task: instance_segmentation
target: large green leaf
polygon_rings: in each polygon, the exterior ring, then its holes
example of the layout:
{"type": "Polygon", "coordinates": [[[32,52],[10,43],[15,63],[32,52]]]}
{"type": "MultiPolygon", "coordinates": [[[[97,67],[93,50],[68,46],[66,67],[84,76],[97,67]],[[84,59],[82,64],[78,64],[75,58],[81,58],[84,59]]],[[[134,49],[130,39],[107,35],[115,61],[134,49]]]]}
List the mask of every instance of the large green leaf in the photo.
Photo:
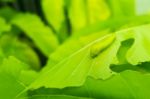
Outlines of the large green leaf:
{"type": "Polygon", "coordinates": [[[103,31],[90,34],[85,36],[75,37],[74,36],[70,37],[67,41],[60,46],[59,47],[59,48],[50,55],[49,60],[50,65],[52,62],[56,63],[65,58],[66,57],[67,57],[71,54],[78,50],[82,47],[83,47],[93,41],[107,34],[108,34],[108,30],[103,31]]]}
{"type": "MultiPolygon", "coordinates": [[[[98,68],[97,67],[98,64],[95,64],[95,61],[98,59],[92,55],[93,53],[95,54],[96,52],[92,52],[93,50],[97,50],[97,55],[98,54],[106,48],[113,42],[114,38],[114,35],[113,37],[111,33],[110,35],[107,35],[83,47],[69,56],[65,58],[61,61],[48,70],[46,70],[40,76],[31,86],[33,88],[38,88],[43,86],[47,87],[58,88],[63,88],[67,86],[79,86],[83,84],[87,76],[92,76],[100,78],[107,78],[107,76],[109,76],[113,74],[108,67],[109,67],[110,62],[111,62],[112,62],[114,57],[115,57],[116,53],[114,50],[117,49],[117,46],[112,46],[107,50],[103,52],[105,56],[105,57],[109,57],[106,55],[110,55],[111,52],[115,53],[111,55],[109,60],[109,62],[103,62],[105,66],[102,67],[102,66],[95,72],[94,73],[94,68],[98,68]],[[96,43],[100,43],[101,45],[102,46],[98,46],[99,49],[95,48],[95,42],[96,43]],[[104,43],[102,42],[102,44],[100,42],[100,41],[106,41],[104,43]],[[46,76],[52,74],[54,76],[46,76]],[[106,54],[105,53],[109,52],[110,53],[106,54]],[[112,48],[113,50],[113,51],[111,50],[112,48]],[[92,71],[89,70],[93,69],[92,70],[92,71]],[[94,49],[91,48],[93,48],[94,46],[94,49]],[[102,72],[99,72],[100,71],[102,72]],[[96,73],[98,74],[95,74],[96,73]],[[107,75],[104,75],[105,74],[107,75]]],[[[104,56],[102,55],[101,57],[97,57],[103,59],[104,56]]]]}
{"type": "Polygon", "coordinates": [[[145,74],[135,71],[131,70],[127,70],[120,73],[118,73],[114,76],[106,80],[97,80],[90,77],[89,76],[83,86],[77,87],[71,87],[62,89],[58,89],[42,88],[35,90],[30,92],[31,96],[41,95],[58,95],[56,94],[63,95],[69,95],[81,97],[87,97],[99,99],[148,99],[150,95],[148,94],[150,90],[150,85],[149,87],[150,80],[150,76],[149,74],[145,74]]]}
{"type": "Polygon", "coordinates": [[[12,21],[12,24],[16,25],[18,27],[24,31],[34,42],[41,51],[47,56],[49,56],[51,52],[55,50],[56,49],[58,45],[58,41],[56,37],[53,33],[49,27],[45,26],[39,17],[35,15],[29,14],[19,14],[19,15],[15,17],[12,21]]]}
{"type": "Polygon", "coordinates": [[[72,54],[77,51],[81,48],[93,41],[105,35],[105,34],[109,34],[108,33],[107,29],[106,31],[99,32],[95,33],[80,37],[71,37],[64,43],[60,46],[59,47],[57,50],[50,55],[48,62],[44,68],[42,69],[41,73],[46,71],[48,70],[59,62],[61,61],[59,60],[62,60],[67,57],[71,54],[72,54]]]}
{"type": "Polygon", "coordinates": [[[48,69],[44,71],[46,72],[42,72],[38,79],[34,82],[32,83],[30,87],[34,89],[38,88],[43,86],[47,88],[62,88],[72,86],[79,86],[83,85],[87,77],[90,76],[99,79],[99,78],[104,79],[109,78],[114,72],[110,70],[110,65],[117,62],[116,61],[117,53],[120,47],[122,41],[125,41],[129,39],[134,39],[134,44],[130,47],[125,56],[128,62],[133,65],[138,64],[142,62],[145,62],[150,61],[150,54],[149,52],[150,50],[148,46],[145,45],[150,44],[149,40],[150,38],[149,33],[148,33],[150,25],[144,25],[146,26],[141,26],[124,30],[117,32],[114,34],[110,34],[91,42],[85,46],[73,53],[69,56],[65,58],[61,61],[59,62],[51,68],[46,68],[48,69]]]}

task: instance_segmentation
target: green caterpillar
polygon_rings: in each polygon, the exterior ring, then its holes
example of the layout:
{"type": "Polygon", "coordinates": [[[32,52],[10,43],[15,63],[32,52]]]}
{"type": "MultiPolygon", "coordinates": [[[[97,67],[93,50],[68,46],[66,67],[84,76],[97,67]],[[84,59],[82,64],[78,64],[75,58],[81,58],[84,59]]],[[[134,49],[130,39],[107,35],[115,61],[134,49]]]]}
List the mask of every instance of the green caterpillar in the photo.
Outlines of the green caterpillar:
{"type": "Polygon", "coordinates": [[[97,56],[104,50],[112,44],[115,39],[115,34],[113,34],[105,38],[104,39],[97,42],[92,45],[90,50],[90,54],[92,58],[95,58],[97,56]]]}

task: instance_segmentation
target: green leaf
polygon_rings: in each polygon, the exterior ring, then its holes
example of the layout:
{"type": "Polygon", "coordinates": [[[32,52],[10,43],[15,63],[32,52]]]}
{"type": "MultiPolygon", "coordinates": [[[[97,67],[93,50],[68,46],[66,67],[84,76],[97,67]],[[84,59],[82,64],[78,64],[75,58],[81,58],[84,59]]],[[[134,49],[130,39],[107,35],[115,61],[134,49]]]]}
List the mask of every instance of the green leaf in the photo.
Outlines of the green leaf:
{"type": "Polygon", "coordinates": [[[19,59],[25,63],[30,65],[31,67],[32,68],[36,70],[39,70],[40,68],[40,63],[39,59],[37,55],[34,51],[29,45],[22,41],[18,40],[19,39],[15,36],[11,34],[6,34],[1,37],[0,38],[0,43],[2,52],[4,56],[5,57],[14,56],[19,59]],[[28,57],[30,58],[27,58],[28,57]]]}
{"type": "Polygon", "coordinates": [[[12,55],[19,59],[23,62],[30,65],[32,69],[37,70],[39,70],[41,68],[41,64],[39,58],[37,54],[29,45],[24,42],[20,42],[16,40],[16,42],[13,42],[15,43],[11,45],[13,46],[11,51],[12,51],[10,55],[12,55]],[[30,58],[27,58],[28,57],[30,58]]]}
{"type": "Polygon", "coordinates": [[[64,4],[63,0],[56,0],[58,1],[52,0],[43,0],[42,3],[43,10],[45,13],[45,15],[50,24],[55,28],[55,30],[59,31],[62,26],[62,24],[65,20],[64,9],[64,4]]]}
{"type": "Polygon", "coordinates": [[[87,0],[86,5],[87,3],[87,8],[88,12],[87,10],[88,15],[87,13],[88,17],[88,21],[91,23],[89,24],[93,24],[98,21],[104,21],[108,19],[110,17],[111,13],[109,8],[108,5],[107,5],[105,0],[87,0]]]}
{"type": "Polygon", "coordinates": [[[67,57],[71,54],[78,50],[82,47],[83,47],[93,41],[109,33],[108,32],[106,29],[106,31],[96,32],[91,34],[85,35],[87,36],[73,37],[75,36],[70,37],[67,41],[60,46],[59,46],[57,50],[50,55],[49,59],[49,63],[56,62],[54,63],[58,63],[58,62],[66,57],[67,57]]]}
{"type": "MultiPolygon", "coordinates": [[[[103,44],[103,41],[107,41],[104,43],[108,46],[107,47],[113,42],[114,38],[115,37],[111,34],[109,35],[107,35],[99,39],[94,41],[83,47],[77,51],[73,53],[69,56],[65,58],[61,61],[48,70],[44,72],[40,76],[30,87],[33,88],[38,88],[43,86],[53,88],[63,88],[69,86],[79,86],[83,84],[84,83],[87,76],[91,76],[97,78],[102,78],[104,79],[112,75],[113,74],[108,67],[110,67],[109,66],[116,54],[117,53],[113,51],[119,47],[117,46],[115,46],[115,44],[102,53],[107,57],[109,56],[110,58],[107,60],[110,60],[103,63],[105,66],[101,65],[104,67],[99,67],[98,64],[95,64],[95,60],[97,63],[97,58],[93,58],[91,55],[91,49],[93,52],[92,46],[97,43],[102,44],[103,44]],[[98,67],[98,69],[95,73],[95,68],[97,69],[98,67]],[[46,76],[52,74],[54,76],[46,76]],[[113,52],[114,54],[109,54],[113,52]],[[63,76],[62,74],[63,72],[63,76]],[[107,54],[108,52],[108,55],[107,54]],[[112,55],[110,56],[109,55],[112,55]],[[100,71],[102,72],[99,72],[100,71]]],[[[102,50],[106,48],[106,46],[104,46],[99,49],[100,50],[102,50]]],[[[98,59],[100,58],[105,59],[103,55],[101,57],[101,54],[99,58],[98,56],[98,59]]],[[[100,62],[99,64],[101,64],[100,62]]]]}
{"type": "Polygon", "coordinates": [[[105,1],[103,0],[86,0],[88,1],[82,0],[71,0],[68,5],[68,13],[72,28],[73,33],[79,33],[75,31],[78,31],[83,28],[89,25],[93,24],[98,21],[103,21],[109,18],[110,14],[110,13],[109,9],[105,1]]]}
{"type": "Polygon", "coordinates": [[[7,20],[5,21],[10,21],[17,13],[17,11],[10,7],[6,6],[7,7],[2,7],[0,10],[0,16],[4,18],[5,19],[7,20]]]}
{"type": "MultiPolygon", "coordinates": [[[[23,91],[26,87],[26,86],[23,82],[19,80],[19,77],[21,73],[22,68],[23,69],[28,68],[27,65],[24,64],[17,60],[13,57],[9,57],[8,59],[5,59],[0,67],[0,89],[1,87],[0,92],[0,98],[2,99],[6,98],[4,99],[15,99],[21,91],[23,91]]],[[[22,94],[21,97],[25,96],[25,94],[22,94]]]]}
{"type": "Polygon", "coordinates": [[[28,85],[29,85],[37,78],[38,74],[38,73],[32,70],[31,70],[29,65],[25,64],[14,57],[12,56],[9,57],[4,59],[2,64],[0,66],[0,89],[1,87],[0,92],[0,98],[3,99],[3,98],[8,99],[22,99],[22,98],[27,96],[27,92],[26,92],[27,90],[26,89],[28,85]]]}
{"type": "Polygon", "coordinates": [[[135,40],[133,44],[129,49],[126,54],[127,61],[131,64],[134,65],[144,62],[150,61],[149,54],[150,50],[148,46],[145,45],[150,44],[149,40],[150,38],[148,34],[149,29],[150,25],[144,25],[146,26],[142,26],[131,28],[114,33],[116,34],[110,34],[91,42],[85,46],[73,53],[69,56],[65,58],[52,67],[50,68],[45,68],[48,69],[41,73],[41,74],[37,80],[31,84],[30,88],[36,89],[45,86],[43,87],[50,88],[61,88],[75,86],[79,86],[83,85],[85,81],[88,76],[93,77],[97,79],[102,78],[100,79],[104,79],[108,78],[114,74],[114,72],[110,69],[110,65],[112,65],[115,61],[116,56],[117,58],[117,52],[118,52],[122,42],[129,39],[133,39],[135,40]],[[98,50],[96,49],[98,55],[96,57],[92,57],[91,55],[91,51],[93,51],[93,45],[96,46],[93,44],[98,44],[96,48],[100,48],[98,50]],[[114,35],[117,37],[114,41],[114,35]],[[104,44],[105,45],[106,43],[107,47],[102,45],[104,44]],[[103,46],[104,47],[99,47],[99,46],[103,46]],[[46,76],[49,75],[51,76],[46,76]]]}
{"type": "Polygon", "coordinates": [[[150,90],[149,86],[150,80],[150,76],[149,74],[145,74],[135,71],[131,70],[127,70],[120,73],[118,73],[114,76],[106,80],[97,80],[90,77],[89,76],[83,86],[77,87],[71,87],[62,89],[58,89],[42,88],[35,90],[30,92],[31,96],[42,95],[58,95],[56,94],[63,95],[70,95],[80,97],[87,97],[99,99],[136,99],[148,99],[148,98],[150,95],[148,94],[150,90]]]}
{"type": "Polygon", "coordinates": [[[39,17],[35,15],[29,14],[19,14],[19,15],[15,17],[12,21],[12,24],[16,25],[18,27],[25,32],[27,36],[28,36],[33,40],[36,45],[43,53],[44,54],[47,56],[49,56],[51,52],[52,52],[56,49],[58,45],[58,41],[56,37],[53,33],[49,27],[45,26],[39,17]]]}
{"type": "Polygon", "coordinates": [[[108,31],[101,31],[103,32],[99,32],[91,34],[84,36],[78,37],[74,37],[74,36],[69,38],[68,40],[59,47],[58,48],[57,50],[50,55],[47,65],[43,68],[41,72],[44,72],[48,70],[59,62],[61,61],[59,60],[62,60],[67,57],[71,54],[72,54],[77,51],[81,48],[93,41],[105,35],[106,34],[108,34],[108,31]]]}
{"type": "MultiPolygon", "coordinates": [[[[30,99],[91,99],[93,98],[89,98],[79,97],[66,95],[32,95],[34,96],[29,96],[30,99]]],[[[25,98],[25,99],[29,99],[27,98],[25,98]]],[[[23,98],[23,99],[24,99],[24,98],[23,98]]]]}
{"type": "Polygon", "coordinates": [[[11,30],[11,26],[8,24],[6,22],[3,18],[0,17],[0,36],[1,36],[3,32],[7,32],[11,30]]]}
{"type": "Polygon", "coordinates": [[[136,2],[136,0],[110,0],[108,1],[110,6],[110,7],[112,10],[113,17],[117,17],[117,18],[125,16],[132,16],[136,14],[135,11],[136,13],[136,8],[135,10],[136,6],[135,8],[136,2]]]}
{"type": "Polygon", "coordinates": [[[66,17],[65,12],[65,7],[64,0],[56,0],[58,1],[54,0],[43,0],[42,3],[43,13],[44,11],[45,16],[47,19],[47,20],[52,27],[54,28],[58,35],[61,40],[67,39],[66,38],[68,35],[67,24],[66,20],[67,22],[65,15],[66,17]]]}
{"type": "Polygon", "coordinates": [[[86,26],[87,25],[86,10],[85,4],[84,0],[71,0],[70,3],[69,8],[68,6],[68,11],[69,17],[73,31],[76,31],[86,26]]]}
{"type": "Polygon", "coordinates": [[[115,99],[127,98],[128,99],[145,99],[145,97],[149,97],[149,94],[148,94],[150,90],[149,89],[149,85],[150,79],[149,81],[150,76],[146,74],[142,74],[138,72],[134,71],[132,71],[128,70],[130,71],[125,71],[120,74],[118,74],[110,79],[108,80],[100,81],[96,81],[98,82],[96,83],[93,82],[97,82],[94,80],[95,81],[89,80],[85,86],[90,86],[92,87],[88,87],[90,91],[89,92],[92,96],[99,97],[109,98],[111,97],[115,99]],[[95,85],[98,85],[98,87],[95,87],[95,85]],[[107,89],[111,89],[109,91],[109,93],[107,89]]]}
{"type": "Polygon", "coordinates": [[[148,15],[143,15],[141,16],[133,16],[127,17],[115,18],[109,19],[105,21],[99,22],[97,22],[94,24],[87,26],[84,28],[78,31],[76,32],[78,33],[73,33],[74,35],[72,36],[82,36],[86,35],[85,36],[90,34],[94,32],[98,32],[106,30],[112,31],[114,31],[112,32],[117,31],[121,29],[126,29],[130,27],[138,26],[143,24],[147,24],[150,23],[150,16],[148,15]]]}
{"type": "Polygon", "coordinates": [[[149,30],[150,25],[143,25],[143,26],[132,28],[129,29],[125,31],[119,32],[117,34],[118,38],[122,41],[128,40],[129,39],[133,39],[134,41],[133,45],[130,47],[125,56],[128,62],[132,64],[132,65],[136,65],[143,62],[149,62],[150,60],[150,47],[146,45],[149,45],[150,43],[150,36],[148,32],[150,29],[149,30]]]}

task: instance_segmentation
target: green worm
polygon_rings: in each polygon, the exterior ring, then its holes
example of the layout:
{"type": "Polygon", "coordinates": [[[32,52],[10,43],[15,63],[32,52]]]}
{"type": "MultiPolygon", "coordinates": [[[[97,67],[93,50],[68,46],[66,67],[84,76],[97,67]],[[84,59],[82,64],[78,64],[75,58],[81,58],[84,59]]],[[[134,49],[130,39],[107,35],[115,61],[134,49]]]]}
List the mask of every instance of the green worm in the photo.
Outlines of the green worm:
{"type": "Polygon", "coordinates": [[[95,58],[97,56],[108,47],[112,44],[115,39],[116,35],[115,37],[115,34],[113,34],[105,38],[104,39],[97,42],[92,45],[90,50],[90,54],[92,58],[95,58]]]}

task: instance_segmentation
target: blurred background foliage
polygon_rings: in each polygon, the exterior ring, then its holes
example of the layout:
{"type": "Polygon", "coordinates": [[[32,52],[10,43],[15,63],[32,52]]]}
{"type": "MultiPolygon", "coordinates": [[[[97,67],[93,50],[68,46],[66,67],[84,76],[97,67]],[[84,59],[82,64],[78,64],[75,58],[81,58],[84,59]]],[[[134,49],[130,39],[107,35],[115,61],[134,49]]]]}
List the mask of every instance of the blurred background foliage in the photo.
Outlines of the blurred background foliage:
{"type": "Polygon", "coordinates": [[[150,10],[149,6],[150,0],[0,0],[0,30],[0,34],[1,38],[0,41],[1,47],[1,51],[5,53],[2,57],[7,57],[13,55],[23,61],[29,64],[34,68],[38,69],[46,64],[47,59],[52,53],[56,48],[58,52],[60,48],[62,53],[65,53],[62,48],[57,47],[61,45],[66,47],[67,46],[62,44],[67,42],[74,43],[72,38],[76,39],[85,38],[80,42],[87,42],[96,38],[100,35],[101,36],[115,31],[121,29],[143,24],[146,24],[150,22],[150,16],[149,18],[150,10]],[[31,57],[33,60],[28,59],[25,57],[31,57]],[[96,36],[90,36],[95,35],[96,36]]]}

